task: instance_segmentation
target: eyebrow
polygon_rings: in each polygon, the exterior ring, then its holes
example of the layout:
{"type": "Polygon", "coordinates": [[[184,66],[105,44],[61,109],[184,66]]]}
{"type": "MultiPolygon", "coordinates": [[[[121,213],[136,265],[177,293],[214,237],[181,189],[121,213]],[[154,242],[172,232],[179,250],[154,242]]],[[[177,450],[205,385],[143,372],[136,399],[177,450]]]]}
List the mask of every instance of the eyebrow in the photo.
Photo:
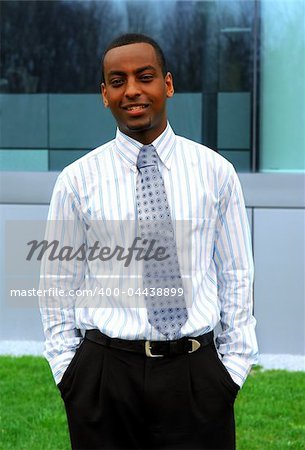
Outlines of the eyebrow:
{"type": "MultiPolygon", "coordinates": [[[[151,70],[155,72],[156,72],[156,70],[154,66],[148,65],[146,66],[141,67],[137,69],[136,69],[135,73],[138,74],[146,70],[151,70]]],[[[106,75],[109,77],[115,75],[126,75],[126,72],[121,71],[117,70],[112,70],[106,75]]]]}

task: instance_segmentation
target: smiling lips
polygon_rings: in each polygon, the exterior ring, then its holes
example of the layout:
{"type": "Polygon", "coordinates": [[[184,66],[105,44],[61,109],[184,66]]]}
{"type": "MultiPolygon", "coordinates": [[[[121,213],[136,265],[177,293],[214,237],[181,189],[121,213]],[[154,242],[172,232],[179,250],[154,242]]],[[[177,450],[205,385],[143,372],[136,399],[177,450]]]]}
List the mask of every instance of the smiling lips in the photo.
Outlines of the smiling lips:
{"type": "Polygon", "coordinates": [[[145,104],[131,104],[129,105],[123,106],[122,108],[127,111],[135,114],[136,113],[141,113],[149,106],[145,104]]]}

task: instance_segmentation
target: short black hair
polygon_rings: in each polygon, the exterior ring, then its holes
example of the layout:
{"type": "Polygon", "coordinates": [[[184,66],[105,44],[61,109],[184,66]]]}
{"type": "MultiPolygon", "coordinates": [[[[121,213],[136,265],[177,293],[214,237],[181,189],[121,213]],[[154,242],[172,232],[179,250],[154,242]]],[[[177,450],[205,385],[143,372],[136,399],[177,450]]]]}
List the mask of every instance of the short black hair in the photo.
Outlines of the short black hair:
{"type": "Polygon", "coordinates": [[[103,54],[102,61],[102,82],[105,82],[104,73],[104,60],[106,55],[111,49],[131,44],[138,43],[147,43],[151,45],[155,50],[158,61],[161,67],[162,72],[164,77],[166,76],[167,70],[166,60],[163,52],[160,46],[155,40],[148,36],[143,34],[135,33],[126,33],[128,34],[123,34],[119,36],[112,40],[105,50],[103,54]]]}

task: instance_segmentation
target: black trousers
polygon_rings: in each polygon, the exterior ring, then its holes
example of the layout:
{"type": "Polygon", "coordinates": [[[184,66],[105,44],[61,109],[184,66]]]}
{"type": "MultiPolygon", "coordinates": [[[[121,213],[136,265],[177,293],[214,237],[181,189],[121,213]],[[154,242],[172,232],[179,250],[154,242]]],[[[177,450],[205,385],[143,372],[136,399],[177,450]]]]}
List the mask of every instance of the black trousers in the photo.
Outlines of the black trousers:
{"type": "Polygon", "coordinates": [[[149,358],[144,355],[106,347],[91,341],[84,339],[71,362],[58,386],[65,404],[72,448],[85,450],[98,449],[208,449],[235,450],[235,429],[233,405],[239,388],[233,381],[217,354],[213,343],[194,352],[173,357],[149,358]]]}

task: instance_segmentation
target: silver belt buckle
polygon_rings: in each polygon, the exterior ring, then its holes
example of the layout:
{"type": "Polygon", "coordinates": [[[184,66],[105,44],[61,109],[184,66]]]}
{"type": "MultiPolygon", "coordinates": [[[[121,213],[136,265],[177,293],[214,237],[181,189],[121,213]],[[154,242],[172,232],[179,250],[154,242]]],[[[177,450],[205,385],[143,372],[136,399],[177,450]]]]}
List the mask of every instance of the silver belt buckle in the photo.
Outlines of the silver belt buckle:
{"type": "Polygon", "coordinates": [[[190,341],[192,344],[192,349],[187,353],[192,353],[198,350],[201,346],[200,342],[197,341],[197,340],[189,338],[188,341],[190,341]]]}
{"type": "Polygon", "coordinates": [[[147,357],[162,357],[165,355],[152,354],[151,352],[151,348],[150,341],[148,340],[146,341],[145,342],[145,353],[147,357]]]}

